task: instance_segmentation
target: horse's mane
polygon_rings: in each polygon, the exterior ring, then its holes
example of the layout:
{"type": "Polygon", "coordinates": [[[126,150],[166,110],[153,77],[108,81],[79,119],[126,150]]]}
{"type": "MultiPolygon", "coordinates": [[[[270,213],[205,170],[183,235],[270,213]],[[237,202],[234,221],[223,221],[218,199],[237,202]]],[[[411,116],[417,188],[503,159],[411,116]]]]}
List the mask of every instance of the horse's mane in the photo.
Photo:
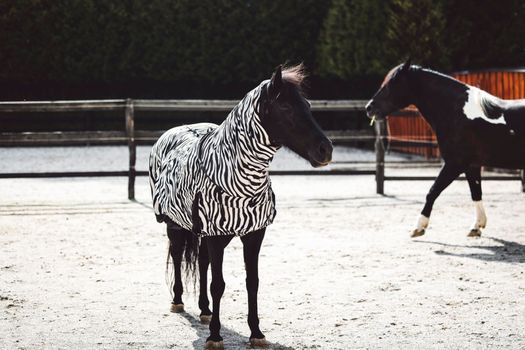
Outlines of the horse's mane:
{"type": "MultiPolygon", "coordinates": [[[[408,71],[415,72],[420,72],[427,73],[433,76],[445,79],[447,82],[458,84],[462,86],[466,86],[466,84],[458,80],[453,77],[431,69],[429,68],[424,68],[418,65],[411,65],[408,71]]],[[[382,81],[381,87],[387,84],[403,65],[404,64],[399,64],[390,70],[385,77],[383,83],[382,81]]]]}
{"type": "Polygon", "coordinates": [[[390,80],[393,76],[403,64],[399,64],[390,70],[386,75],[381,85],[381,88],[385,86],[390,80]]]}
{"type": "Polygon", "coordinates": [[[410,70],[416,72],[420,72],[428,74],[433,77],[442,79],[443,83],[450,84],[449,87],[453,88],[451,87],[467,88],[467,84],[451,76],[434,70],[429,68],[425,68],[418,66],[414,65],[410,67],[410,70]]]}
{"type": "Polygon", "coordinates": [[[453,77],[443,73],[433,70],[429,68],[425,68],[415,65],[414,65],[410,67],[412,70],[426,72],[426,73],[430,73],[433,75],[439,76],[442,78],[458,83],[464,86],[466,86],[466,84],[460,81],[453,77]]]}
{"type": "Polygon", "coordinates": [[[304,81],[307,76],[303,62],[299,64],[290,66],[284,66],[282,69],[282,79],[294,85],[299,89],[302,89],[304,81]]]}

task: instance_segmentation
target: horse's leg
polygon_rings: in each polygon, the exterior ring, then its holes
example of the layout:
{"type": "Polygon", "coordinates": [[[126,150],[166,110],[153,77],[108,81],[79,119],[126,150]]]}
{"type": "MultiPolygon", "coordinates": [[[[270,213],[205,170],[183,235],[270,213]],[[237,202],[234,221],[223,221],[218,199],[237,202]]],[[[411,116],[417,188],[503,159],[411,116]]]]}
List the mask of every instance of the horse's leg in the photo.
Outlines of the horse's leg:
{"type": "Polygon", "coordinates": [[[257,296],[259,283],[258,272],[258,262],[260,249],[265,233],[265,229],[260,229],[260,230],[252,232],[242,237],[244,258],[246,273],[246,285],[248,296],[248,324],[251,331],[250,340],[251,346],[263,346],[268,344],[265,337],[259,328],[259,324],[257,300],[257,296]]]}
{"type": "Polygon", "coordinates": [[[169,223],[167,225],[167,234],[170,241],[169,253],[171,256],[173,262],[174,272],[174,283],[173,288],[174,296],[171,307],[171,312],[179,313],[184,311],[184,305],[182,300],[183,288],[181,273],[181,265],[185,244],[185,233],[183,229],[173,224],[169,223]]]}
{"type": "Polygon", "coordinates": [[[481,228],[485,228],[487,220],[482,201],[481,174],[481,167],[469,167],[465,173],[467,178],[471,193],[471,197],[474,202],[476,210],[476,218],[474,223],[468,235],[470,237],[477,237],[481,236],[481,228]]]}
{"type": "Polygon", "coordinates": [[[201,244],[199,250],[198,265],[199,263],[199,281],[200,285],[199,302],[199,307],[201,311],[200,317],[201,323],[209,323],[211,319],[212,312],[209,308],[209,301],[207,291],[208,291],[207,284],[207,275],[209,264],[209,258],[207,244],[205,238],[201,240],[201,244]]]}
{"type": "Polygon", "coordinates": [[[434,202],[444,189],[450,185],[463,171],[461,167],[445,163],[428,193],[426,197],[426,202],[424,207],[418,220],[416,229],[414,229],[411,236],[412,238],[421,236],[425,233],[425,229],[428,227],[429,219],[434,202]]]}
{"type": "Polygon", "coordinates": [[[210,335],[206,341],[206,348],[223,348],[223,339],[220,335],[220,329],[221,327],[219,315],[220,311],[220,301],[224,292],[225,286],[222,269],[223,262],[224,250],[233,237],[234,236],[212,236],[206,238],[211,266],[212,274],[212,279],[210,287],[213,305],[213,310],[212,317],[209,328],[210,330],[210,335]]]}

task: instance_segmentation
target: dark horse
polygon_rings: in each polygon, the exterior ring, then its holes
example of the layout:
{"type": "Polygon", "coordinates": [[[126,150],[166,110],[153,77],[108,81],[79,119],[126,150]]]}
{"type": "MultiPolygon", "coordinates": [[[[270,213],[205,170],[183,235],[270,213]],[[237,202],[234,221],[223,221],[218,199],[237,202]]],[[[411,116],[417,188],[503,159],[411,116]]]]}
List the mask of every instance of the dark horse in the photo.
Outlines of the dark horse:
{"type": "Polygon", "coordinates": [[[159,221],[167,222],[167,232],[170,242],[169,253],[174,263],[174,278],[172,312],[183,312],[181,267],[183,259],[187,270],[196,273],[197,265],[200,279],[199,307],[201,311],[201,320],[210,322],[210,334],[206,343],[207,347],[223,348],[220,332],[220,301],[225,288],[222,270],[224,249],[235,236],[240,236],[243,246],[244,259],[248,297],[248,324],[251,331],[250,342],[254,345],[266,345],[265,337],[260,329],[257,307],[258,280],[258,258],[266,228],[272,221],[275,215],[275,200],[268,174],[269,165],[276,151],[282,146],[287,147],[308,161],[315,167],[326,165],[331,161],[332,146],[312,116],[309,103],[302,94],[301,86],[304,76],[302,65],[282,69],[278,67],[270,80],[266,80],[246,95],[220,126],[208,123],[192,124],[171,129],[162,136],[153,147],[150,158],[150,181],[155,212],[159,221]],[[209,308],[207,292],[207,270],[211,262],[212,279],[210,288],[213,304],[213,314],[209,308]]]}
{"type": "Polygon", "coordinates": [[[416,227],[412,233],[412,238],[423,235],[427,227],[434,202],[443,190],[462,173],[465,173],[476,209],[476,219],[468,236],[479,236],[487,221],[482,202],[481,177],[481,167],[485,166],[514,169],[525,169],[525,100],[503,100],[491,95],[484,91],[434,71],[411,65],[409,61],[392,69],[387,75],[381,87],[366,106],[367,115],[372,118],[383,118],[393,112],[412,104],[416,106],[436,134],[444,165],[426,197],[426,201],[416,227]]]}

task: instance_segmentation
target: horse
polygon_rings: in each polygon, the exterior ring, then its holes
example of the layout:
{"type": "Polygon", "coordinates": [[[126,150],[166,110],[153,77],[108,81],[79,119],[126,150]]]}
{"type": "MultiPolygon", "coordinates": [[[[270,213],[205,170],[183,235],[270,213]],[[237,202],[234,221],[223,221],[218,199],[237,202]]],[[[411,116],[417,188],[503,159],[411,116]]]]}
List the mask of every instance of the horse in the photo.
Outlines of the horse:
{"type": "Polygon", "coordinates": [[[469,186],[476,213],[476,217],[468,236],[479,237],[482,229],[486,227],[487,219],[482,200],[481,166],[515,169],[525,169],[525,99],[517,100],[502,100],[480,89],[463,83],[451,77],[435,71],[410,64],[410,59],[392,69],[386,76],[381,86],[365,107],[368,117],[373,119],[382,119],[391,113],[410,105],[415,105],[435,132],[444,164],[426,196],[426,201],[411,237],[422,236],[429,224],[429,220],[434,203],[443,190],[451,184],[460,174],[465,173],[469,186]]]}
{"type": "Polygon", "coordinates": [[[160,137],[151,150],[149,164],[149,177],[154,209],[157,221],[166,223],[169,242],[169,252],[174,264],[174,278],[172,312],[184,311],[181,266],[184,257],[186,272],[194,277],[198,266],[200,288],[199,295],[200,321],[209,322],[210,335],[206,341],[207,348],[223,348],[223,339],[220,334],[220,303],[225,287],[222,270],[224,249],[236,235],[242,240],[248,298],[248,324],[251,332],[250,343],[255,346],[262,346],[268,343],[259,326],[257,298],[259,281],[258,276],[258,257],[267,226],[271,224],[276,214],[275,199],[269,176],[269,165],[275,153],[282,147],[288,148],[309,162],[314,167],[324,166],[330,163],[333,149],[332,145],[312,116],[309,103],[303,95],[304,66],[300,65],[286,67],[278,66],[269,80],[265,80],[247,94],[229,114],[222,124],[200,123],[176,127],[169,130],[160,137]],[[207,292],[207,272],[210,262],[212,274],[211,291],[213,313],[209,308],[207,292]]]}

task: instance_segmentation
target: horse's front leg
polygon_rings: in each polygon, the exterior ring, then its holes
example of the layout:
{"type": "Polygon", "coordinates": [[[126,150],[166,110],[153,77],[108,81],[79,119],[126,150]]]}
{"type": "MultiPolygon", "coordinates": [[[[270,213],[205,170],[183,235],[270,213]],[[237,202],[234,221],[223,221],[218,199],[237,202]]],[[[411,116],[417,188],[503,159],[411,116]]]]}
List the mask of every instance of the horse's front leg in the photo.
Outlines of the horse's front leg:
{"type": "Polygon", "coordinates": [[[202,239],[201,244],[199,250],[198,262],[199,266],[199,281],[200,285],[199,300],[199,307],[201,311],[200,317],[201,323],[209,323],[211,320],[212,311],[209,308],[209,301],[207,291],[207,276],[209,264],[209,257],[206,239],[202,239]]]}
{"type": "Polygon", "coordinates": [[[208,249],[209,257],[211,265],[212,277],[210,288],[212,298],[213,306],[212,318],[209,324],[210,334],[206,341],[206,348],[211,348],[222,349],[224,346],[223,339],[220,335],[220,329],[221,327],[219,314],[220,312],[220,301],[225,289],[225,284],[222,271],[223,263],[224,250],[233,237],[234,236],[214,236],[205,238],[208,249]]]}
{"type": "Polygon", "coordinates": [[[474,202],[476,211],[476,218],[474,223],[471,228],[470,233],[467,235],[470,237],[477,237],[481,236],[481,228],[486,228],[487,219],[483,205],[482,200],[481,175],[481,167],[471,167],[465,172],[471,193],[471,197],[474,202]]]}
{"type": "Polygon", "coordinates": [[[258,273],[258,262],[260,249],[265,233],[265,229],[260,229],[260,230],[252,232],[242,237],[244,259],[246,271],[246,285],[248,296],[248,323],[251,332],[250,339],[251,346],[261,346],[268,345],[264,335],[259,328],[259,324],[257,298],[259,282],[258,273]]]}
{"type": "Polygon", "coordinates": [[[411,236],[412,238],[421,236],[425,233],[425,229],[428,227],[430,215],[435,201],[444,189],[450,185],[463,171],[461,167],[445,163],[426,197],[425,205],[417,222],[417,227],[413,231],[411,236]]]}

